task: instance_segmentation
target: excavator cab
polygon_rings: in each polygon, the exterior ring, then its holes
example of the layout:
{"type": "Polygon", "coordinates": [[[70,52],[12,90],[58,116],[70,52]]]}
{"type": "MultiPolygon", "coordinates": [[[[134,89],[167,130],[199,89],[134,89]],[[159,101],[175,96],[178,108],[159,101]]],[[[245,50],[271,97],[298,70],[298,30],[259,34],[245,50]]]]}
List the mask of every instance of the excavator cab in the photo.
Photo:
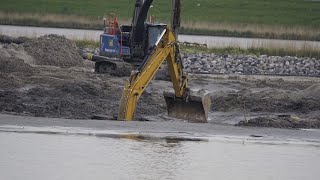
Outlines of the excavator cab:
{"type": "Polygon", "coordinates": [[[165,24],[149,24],[148,22],[147,27],[147,44],[146,49],[147,47],[146,51],[147,51],[153,47],[156,43],[160,37],[162,33],[167,27],[167,25],[165,24]]]}
{"type": "Polygon", "coordinates": [[[111,13],[106,17],[104,19],[104,27],[105,25],[104,31],[100,36],[99,55],[105,57],[119,57],[117,58],[124,57],[130,57],[130,50],[128,40],[129,42],[128,32],[125,32],[123,27],[119,25],[119,23],[118,19],[116,15],[112,13],[111,13]]]}

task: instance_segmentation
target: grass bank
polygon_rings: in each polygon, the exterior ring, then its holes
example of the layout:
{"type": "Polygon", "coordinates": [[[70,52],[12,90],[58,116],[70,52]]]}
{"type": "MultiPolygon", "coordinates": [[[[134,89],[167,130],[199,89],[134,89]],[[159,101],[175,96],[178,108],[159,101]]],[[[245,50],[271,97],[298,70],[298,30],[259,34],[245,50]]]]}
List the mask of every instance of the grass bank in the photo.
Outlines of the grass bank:
{"type": "MultiPolygon", "coordinates": [[[[247,54],[255,55],[260,56],[258,55],[279,56],[292,56],[301,57],[320,58],[320,49],[307,46],[301,49],[293,48],[295,47],[279,48],[252,48],[244,49],[232,47],[220,48],[209,48],[198,46],[194,46],[180,45],[181,52],[184,53],[206,53],[227,54],[242,54],[249,55],[247,54]]],[[[95,48],[99,47],[99,42],[95,41],[81,40],[76,40],[74,41],[78,47],[86,47],[95,48]]]]}
{"type": "Polygon", "coordinates": [[[303,57],[316,58],[320,58],[320,50],[318,49],[313,49],[305,48],[301,49],[289,48],[259,48],[252,48],[244,49],[232,47],[222,48],[209,48],[199,47],[181,46],[181,52],[188,53],[206,53],[227,54],[244,54],[248,55],[248,54],[260,56],[260,55],[277,56],[290,56],[303,57]]]}
{"type": "MultiPolygon", "coordinates": [[[[181,33],[188,34],[216,35],[221,36],[253,37],[266,38],[292,39],[303,40],[320,40],[320,2],[316,1],[300,0],[287,0],[283,1],[273,0],[247,0],[243,1],[233,0],[184,0],[182,10],[182,26],[181,33]]],[[[122,23],[129,23],[133,13],[134,0],[93,0],[89,1],[83,0],[74,1],[62,0],[2,0],[0,8],[0,24],[7,24],[59,27],[97,29],[101,29],[101,21],[103,14],[112,12],[117,14],[122,23]]],[[[156,16],[156,21],[169,23],[170,19],[171,0],[154,0],[153,6],[150,10],[150,13],[156,16]]]]}
{"type": "Polygon", "coordinates": [[[82,40],[74,40],[74,41],[77,46],[77,47],[84,48],[88,47],[93,48],[97,48],[99,47],[99,43],[98,41],[82,40]]]}

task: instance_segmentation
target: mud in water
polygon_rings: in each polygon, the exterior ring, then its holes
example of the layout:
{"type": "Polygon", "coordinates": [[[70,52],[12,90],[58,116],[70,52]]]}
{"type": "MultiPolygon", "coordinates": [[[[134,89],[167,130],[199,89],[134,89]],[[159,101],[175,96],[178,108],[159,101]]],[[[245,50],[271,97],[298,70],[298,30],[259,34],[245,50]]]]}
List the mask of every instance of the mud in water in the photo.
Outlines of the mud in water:
{"type": "Polygon", "coordinates": [[[285,116],[276,117],[260,117],[248,120],[249,121],[241,121],[236,125],[241,126],[245,126],[264,127],[285,128],[320,128],[320,118],[314,119],[301,119],[297,117],[285,116]]]}
{"type": "MultiPolygon", "coordinates": [[[[62,36],[49,35],[35,39],[25,39],[18,43],[0,43],[0,113],[4,113],[42,117],[53,117],[79,119],[89,119],[95,116],[102,116],[106,119],[114,119],[118,113],[118,105],[125,82],[128,77],[116,77],[105,74],[94,74],[94,63],[82,59],[78,53],[77,47],[70,41],[62,36]]],[[[231,113],[240,115],[248,114],[247,120],[237,124],[243,126],[261,126],[285,128],[319,128],[317,117],[320,117],[320,83],[319,78],[300,78],[292,79],[285,77],[274,78],[250,76],[243,78],[239,76],[229,76],[225,79],[220,76],[210,77],[203,77],[199,75],[192,75],[190,79],[190,89],[198,89],[209,93],[212,100],[211,112],[231,113]],[[292,115],[293,119],[289,118],[277,117],[278,114],[292,115]],[[254,113],[265,114],[258,117],[249,115],[254,113]]],[[[135,115],[135,119],[167,121],[165,120],[175,120],[166,117],[166,107],[162,92],[171,88],[170,82],[155,79],[140,98],[135,115]]],[[[216,123],[212,121],[208,123],[216,123]]]]}

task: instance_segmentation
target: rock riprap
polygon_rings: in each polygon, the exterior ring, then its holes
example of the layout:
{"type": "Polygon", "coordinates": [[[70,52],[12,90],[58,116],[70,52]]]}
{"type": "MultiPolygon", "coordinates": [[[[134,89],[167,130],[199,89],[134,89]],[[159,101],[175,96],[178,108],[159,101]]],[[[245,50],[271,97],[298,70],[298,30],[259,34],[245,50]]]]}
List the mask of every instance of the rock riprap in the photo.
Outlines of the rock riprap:
{"type": "Polygon", "coordinates": [[[208,54],[182,54],[181,56],[183,60],[185,71],[193,73],[199,73],[222,74],[234,74],[257,75],[289,75],[296,76],[294,75],[305,76],[320,76],[320,60],[313,58],[302,58],[287,56],[282,57],[278,56],[271,56],[263,55],[259,56],[251,55],[230,55],[208,54]]]}

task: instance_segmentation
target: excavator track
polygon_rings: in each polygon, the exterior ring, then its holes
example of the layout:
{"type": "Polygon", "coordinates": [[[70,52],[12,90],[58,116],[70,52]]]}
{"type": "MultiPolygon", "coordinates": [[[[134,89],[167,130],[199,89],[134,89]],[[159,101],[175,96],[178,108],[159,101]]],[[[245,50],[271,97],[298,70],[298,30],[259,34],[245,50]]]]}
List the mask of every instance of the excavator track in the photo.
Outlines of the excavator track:
{"type": "Polygon", "coordinates": [[[87,59],[95,62],[95,72],[101,74],[109,74],[113,76],[123,77],[124,76],[130,76],[133,69],[134,69],[132,65],[131,64],[126,62],[119,58],[110,58],[102,56],[95,55],[90,53],[82,53],[82,57],[85,59],[87,59]]]}
{"type": "Polygon", "coordinates": [[[129,63],[118,61],[119,62],[112,60],[103,60],[105,61],[100,61],[95,63],[95,72],[101,74],[109,74],[113,76],[121,77],[126,76],[130,76],[131,72],[133,69],[132,65],[129,63]]]}

